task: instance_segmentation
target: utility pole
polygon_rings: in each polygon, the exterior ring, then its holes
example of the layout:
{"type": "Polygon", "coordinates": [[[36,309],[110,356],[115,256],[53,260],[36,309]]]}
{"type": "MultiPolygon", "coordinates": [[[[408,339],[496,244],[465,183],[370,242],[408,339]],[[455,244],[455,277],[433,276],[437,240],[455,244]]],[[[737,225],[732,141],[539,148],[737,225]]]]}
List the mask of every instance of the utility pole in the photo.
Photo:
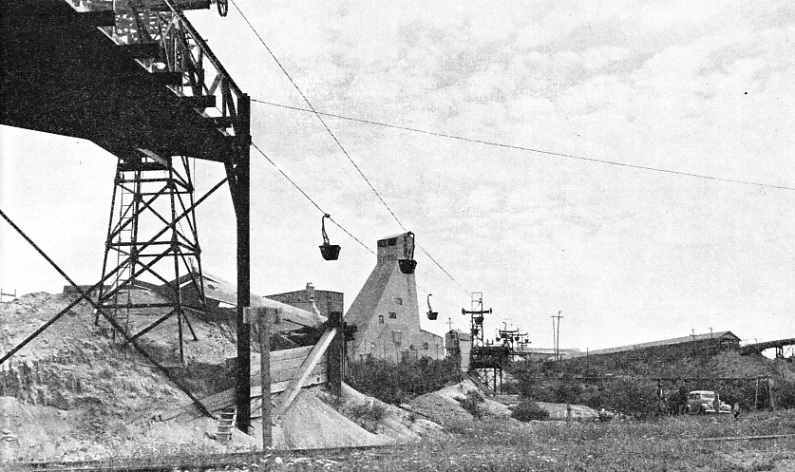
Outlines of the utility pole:
{"type": "Polygon", "coordinates": [[[560,360],[561,356],[560,355],[560,345],[559,341],[560,327],[560,321],[563,317],[561,315],[561,311],[559,311],[557,315],[552,315],[553,325],[553,333],[555,356],[556,360],[560,360]],[[555,319],[557,319],[557,324],[555,323],[555,319]]]}
{"type": "Polygon", "coordinates": [[[452,331],[452,319],[450,316],[448,319],[448,325],[449,331],[452,331]]]}

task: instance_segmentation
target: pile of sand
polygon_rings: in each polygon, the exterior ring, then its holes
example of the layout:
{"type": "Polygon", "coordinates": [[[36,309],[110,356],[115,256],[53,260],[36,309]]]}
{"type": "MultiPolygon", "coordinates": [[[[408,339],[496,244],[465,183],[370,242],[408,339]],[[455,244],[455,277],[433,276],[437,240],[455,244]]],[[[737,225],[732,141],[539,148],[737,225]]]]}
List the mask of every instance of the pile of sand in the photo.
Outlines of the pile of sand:
{"type": "MultiPolygon", "coordinates": [[[[208,417],[185,422],[154,422],[149,420],[155,411],[173,409],[190,403],[189,399],[137,352],[119,349],[119,342],[95,329],[93,309],[88,303],[80,303],[0,368],[0,428],[11,432],[18,440],[8,452],[16,460],[91,460],[112,457],[255,450],[260,448],[260,420],[253,421],[255,429],[250,437],[235,430],[232,441],[224,444],[208,438],[205,433],[217,431],[217,423],[208,417]]],[[[304,389],[274,428],[275,447],[280,449],[379,445],[416,440],[441,429],[438,425],[396,407],[387,405],[345,386],[342,400],[333,399],[319,387],[304,389]]],[[[207,396],[229,376],[223,375],[226,358],[234,355],[235,345],[220,325],[192,318],[192,326],[200,340],[194,341],[185,329],[187,368],[175,370],[199,397],[207,396]]],[[[37,293],[24,296],[13,302],[0,305],[0,352],[7,352],[70,303],[74,297],[37,293]]],[[[163,323],[142,337],[141,342],[159,361],[173,361],[178,352],[176,319],[163,323]]],[[[133,332],[137,332],[159,315],[154,312],[132,317],[133,332]]],[[[156,295],[136,290],[139,301],[158,301],[156,295]]]]}
{"type": "Polygon", "coordinates": [[[436,422],[443,424],[452,421],[473,419],[473,415],[462,406],[459,400],[463,400],[469,395],[478,396],[482,401],[478,402],[478,414],[483,417],[499,417],[508,418],[512,415],[508,406],[483,396],[482,392],[473,381],[467,379],[457,384],[418,397],[408,402],[408,408],[429,418],[436,422]]]}

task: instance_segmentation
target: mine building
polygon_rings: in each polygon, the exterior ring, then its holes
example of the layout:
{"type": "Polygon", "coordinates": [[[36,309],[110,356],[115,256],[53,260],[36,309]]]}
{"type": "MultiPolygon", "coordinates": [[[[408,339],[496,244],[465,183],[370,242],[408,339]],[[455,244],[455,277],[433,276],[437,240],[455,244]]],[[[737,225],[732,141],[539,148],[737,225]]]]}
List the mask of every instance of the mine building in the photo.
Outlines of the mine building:
{"type": "Polygon", "coordinates": [[[331,312],[344,312],[343,308],[344,300],[343,293],[339,292],[320,290],[315,289],[312,283],[307,283],[306,288],[301,290],[270,295],[265,297],[301,309],[319,314],[323,317],[329,318],[331,312]]]}
{"type": "Polygon", "coordinates": [[[414,245],[414,236],[411,231],[379,240],[377,244],[377,263],[361,290],[354,300],[345,317],[345,323],[356,326],[355,340],[348,342],[347,354],[349,358],[361,358],[369,355],[395,362],[407,359],[416,359],[424,357],[440,359],[445,357],[444,338],[421,328],[413,261],[414,245]]]}
{"type": "Polygon", "coordinates": [[[684,358],[707,358],[726,350],[739,350],[740,338],[730,331],[721,331],[701,334],[697,334],[645,343],[590,351],[589,352],[566,356],[564,359],[584,358],[586,355],[592,357],[630,357],[640,360],[644,359],[653,360],[676,360],[684,358]]]}

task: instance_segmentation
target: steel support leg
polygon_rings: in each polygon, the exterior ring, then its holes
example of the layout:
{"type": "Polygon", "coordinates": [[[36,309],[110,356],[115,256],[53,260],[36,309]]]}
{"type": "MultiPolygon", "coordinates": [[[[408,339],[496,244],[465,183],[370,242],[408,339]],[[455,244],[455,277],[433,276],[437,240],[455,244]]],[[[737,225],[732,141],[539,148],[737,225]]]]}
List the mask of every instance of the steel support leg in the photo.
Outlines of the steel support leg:
{"type": "Polygon", "coordinates": [[[238,115],[245,118],[245,122],[240,134],[240,146],[232,162],[226,162],[226,170],[236,215],[237,239],[237,344],[236,386],[237,428],[248,435],[250,424],[250,310],[250,164],[249,154],[250,136],[248,131],[249,101],[245,95],[238,103],[238,115]]]}

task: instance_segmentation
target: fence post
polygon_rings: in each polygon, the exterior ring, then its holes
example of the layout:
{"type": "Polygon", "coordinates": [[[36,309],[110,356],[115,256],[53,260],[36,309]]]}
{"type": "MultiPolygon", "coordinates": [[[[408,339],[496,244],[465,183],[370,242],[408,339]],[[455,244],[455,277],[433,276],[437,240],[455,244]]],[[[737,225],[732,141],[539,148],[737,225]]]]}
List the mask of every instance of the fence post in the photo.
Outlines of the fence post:
{"type": "Polygon", "coordinates": [[[341,312],[334,311],[330,313],[329,320],[331,327],[337,328],[336,334],[331,342],[327,352],[327,369],[328,387],[331,393],[338,398],[341,396],[341,391],[343,372],[342,366],[343,360],[344,332],[341,312]]]}
{"type": "Polygon", "coordinates": [[[776,404],[774,391],[775,385],[775,380],[772,378],[768,378],[768,388],[770,403],[772,411],[776,412],[776,404]]]}

